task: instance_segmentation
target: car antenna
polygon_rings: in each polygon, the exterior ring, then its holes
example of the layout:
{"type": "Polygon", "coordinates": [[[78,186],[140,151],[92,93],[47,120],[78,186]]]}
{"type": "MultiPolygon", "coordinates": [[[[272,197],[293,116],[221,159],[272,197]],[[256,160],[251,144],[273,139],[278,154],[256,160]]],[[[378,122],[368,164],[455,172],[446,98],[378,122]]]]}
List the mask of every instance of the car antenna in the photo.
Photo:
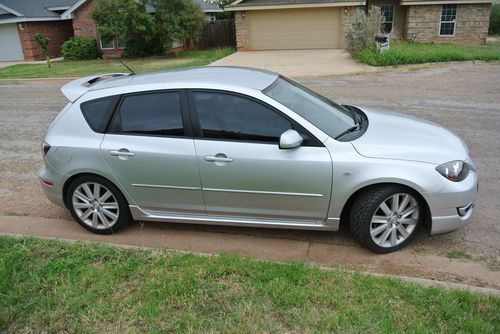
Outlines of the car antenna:
{"type": "Polygon", "coordinates": [[[134,75],[136,74],[130,67],[125,64],[121,58],[119,60],[121,64],[125,67],[130,71],[130,75],[134,75]]]}

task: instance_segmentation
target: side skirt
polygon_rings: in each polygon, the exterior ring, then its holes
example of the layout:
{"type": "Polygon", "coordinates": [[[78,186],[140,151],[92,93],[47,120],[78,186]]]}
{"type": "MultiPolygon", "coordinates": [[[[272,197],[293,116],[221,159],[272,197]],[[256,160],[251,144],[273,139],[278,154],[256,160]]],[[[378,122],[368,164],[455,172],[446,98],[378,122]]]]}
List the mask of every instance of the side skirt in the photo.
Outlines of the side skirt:
{"type": "Polygon", "coordinates": [[[146,211],[134,205],[129,205],[130,211],[134,220],[143,221],[169,222],[174,223],[203,224],[214,225],[271,228],[293,229],[304,230],[338,231],[340,218],[329,218],[324,221],[303,221],[268,219],[261,219],[237,217],[216,216],[202,215],[193,215],[173,213],[158,212],[146,211]]]}

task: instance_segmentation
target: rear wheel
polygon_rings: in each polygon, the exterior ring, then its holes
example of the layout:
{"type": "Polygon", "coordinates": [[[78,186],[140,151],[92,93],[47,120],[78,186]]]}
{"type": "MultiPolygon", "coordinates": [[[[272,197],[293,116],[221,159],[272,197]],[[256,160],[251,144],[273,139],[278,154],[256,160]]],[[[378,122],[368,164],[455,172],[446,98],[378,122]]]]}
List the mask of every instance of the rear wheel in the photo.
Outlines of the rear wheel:
{"type": "Polygon", "coordinates": [[[109,234],[117,231],[124,226],[130,221],[130,214],[126,200],[118,189],[112,183],[105,179],[97,176],[90,175],[87,175],[76,178],[70,185],[67,192],[67,203],[70,211],[75,220],[83,227],[90,231],[99,234],[109,234]]]}
{"type": "Polygon", "coordinates": [[[407,188],[395,185],[389,186],[382,186],[370,189],[360,194],[356,199],[352,206],[350,218],[350,224],[351,230],[357,240],[364,246],[377,253],[388,253],[400,249],[409,243],[416,233],[417,229],[423,218],[423,208],[418,196],[415,192],[407,188]]]}

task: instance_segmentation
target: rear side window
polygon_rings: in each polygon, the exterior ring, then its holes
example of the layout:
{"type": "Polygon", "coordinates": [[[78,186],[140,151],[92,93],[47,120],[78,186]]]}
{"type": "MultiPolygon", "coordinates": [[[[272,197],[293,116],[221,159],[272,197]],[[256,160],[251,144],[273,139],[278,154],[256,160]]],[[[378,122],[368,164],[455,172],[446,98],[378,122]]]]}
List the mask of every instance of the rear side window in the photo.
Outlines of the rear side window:
{"type": "Polygon", "coordinates": [[[83,114],[90,127],[95,131],[101,133],[105,133],[114,109],[119,98],[119,96],[113,96],[89,101],[82,103],[80,107],[83,114]]]}
{"type": "Polygon", "coordinates": [[[136,95],[126,96],[120,106],[117,114],[114,119],[111,129],[111,133],[134,134],[180,136],[184,136],[184,129],[182,120],[181,99],[179,92],[160,92],[158,93],[151,93],[136,95]]]}

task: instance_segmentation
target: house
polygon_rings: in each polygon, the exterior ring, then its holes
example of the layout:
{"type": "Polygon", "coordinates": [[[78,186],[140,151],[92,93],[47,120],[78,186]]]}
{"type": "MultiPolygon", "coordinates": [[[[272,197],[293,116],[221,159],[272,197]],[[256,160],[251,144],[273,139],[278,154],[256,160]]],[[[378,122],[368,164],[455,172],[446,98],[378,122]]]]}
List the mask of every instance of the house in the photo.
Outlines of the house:
{"type": "Polygon", "coordinates": [[[345,32],[351,25],[353,16],[357,10],[365,10],[373,5],[379,6],[386,20],[382,28],[386,33],[392,32],[393,37],[422,42],[434,42],[484,44],[488,33],[490,10],[492,0],[369,0],[365,1],[353,0],[237,0],[225,7],[225,11],[234,11],[238,50],[244,51],[253,50],[300,49],[345,48],[345,32]]]}
{"type": "MultiPolygon", "coordinates": [[[[117,40],[107,41],[101,41],[97,32],[97,27],[91,16],[93,6],[97,0],[0,0],[0,61],[27,60],[41,60],[45,59],[41,50],[32,37],[39,32],[42,36],[50,39],[48,51],[50,57],[59,57],[61,45],[72,36],[91,36],[95,38],[104,55],[110,57],[121,55],[124,46],[122,41],[117,40]]],[[[219,7],[208,3],[202,0],[191,0],[202,8],[208,20],[213,20],[215,13],[224,11],[219,7]]],[[[147,11],[154,12],[154,8],[150,6],[147,11]]]]}
{"type": "Polygon", "coordinates": [[[70,20],[62,20],[61,15],[76,0],[41,0],[37,1],[27,0],[0,0],[0,61],[21,60],[43,60],[44,58],[42,51],[32,37],[37,33],[51,40],[48,46],[48,53],[50,57],[56,57],[60,55],[60,46],[73,35],[73,29],[70,20]]]}

